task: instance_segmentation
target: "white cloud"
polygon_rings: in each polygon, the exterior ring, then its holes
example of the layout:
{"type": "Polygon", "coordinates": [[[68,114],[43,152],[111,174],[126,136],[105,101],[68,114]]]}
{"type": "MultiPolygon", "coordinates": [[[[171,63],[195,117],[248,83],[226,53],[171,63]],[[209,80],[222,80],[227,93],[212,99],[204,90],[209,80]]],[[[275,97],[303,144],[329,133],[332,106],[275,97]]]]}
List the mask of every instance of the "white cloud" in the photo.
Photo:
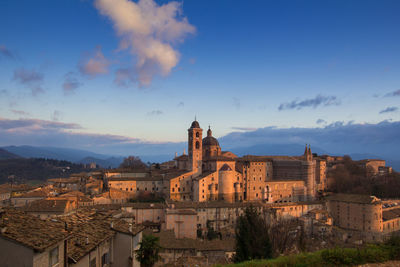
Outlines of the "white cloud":
{"type": "Polygon", "coordinates": [[[96,0],[95,5],[99,12],[112,20],[114,27],[121,39],[120,48],[122,50],[128,49],[132,55],[136,56],[136,61],[134,77],[128,78],[137,80],[141,86],[145,86],[149,85],[155,75],[167,76],[178,63],[179,59],[179,52],[172,46],[178,42],[182,42],[184,38],[187,34],[195,32],[195,27],[190,24],[186,17],[182,17],[182,12],[181,3],[175,2],[170,2],[163,5],[159,5],[152,0],[140,0],[136,3],[128,0],[96,0]]]}

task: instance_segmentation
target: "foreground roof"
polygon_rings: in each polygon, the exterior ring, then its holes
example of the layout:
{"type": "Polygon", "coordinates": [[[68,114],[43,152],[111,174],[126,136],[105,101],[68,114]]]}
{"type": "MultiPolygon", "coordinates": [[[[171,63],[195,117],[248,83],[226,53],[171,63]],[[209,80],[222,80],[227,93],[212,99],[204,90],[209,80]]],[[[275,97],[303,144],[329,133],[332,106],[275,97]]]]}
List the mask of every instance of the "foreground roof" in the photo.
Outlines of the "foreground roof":
{"type": "Polygon", "coordinates": [[[83,209],[72,215],[59,217],[59,219],[67,224],[68,230],[72,234],[68,241],[68,256],[73,262],[77,262],[104,241],[112,237],[118,232],[135,235],[144,229],[142,226],[130,225],[126,222],[112,217],[111,213],[104,213],[98,212],[95,210],[83,209]]]}
{"type": "Polygon", "coordinates": [[[14,241],[22,245],[40,252],[44,251],[47,248],[67,238],[68,234],[63,223],[59,221],[51,220],[42,220],[36,217],[17,211],[9,210],[4,212],[0,216],[0,227],[1,229],[0,236],[6,239],[14,241]]]}

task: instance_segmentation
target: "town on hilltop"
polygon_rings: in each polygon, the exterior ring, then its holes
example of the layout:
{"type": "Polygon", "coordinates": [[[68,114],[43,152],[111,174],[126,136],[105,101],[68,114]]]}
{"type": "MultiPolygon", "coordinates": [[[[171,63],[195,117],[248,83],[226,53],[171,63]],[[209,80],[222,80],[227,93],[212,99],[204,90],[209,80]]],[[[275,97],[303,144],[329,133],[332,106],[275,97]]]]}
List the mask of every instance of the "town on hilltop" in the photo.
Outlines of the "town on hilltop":
{"type": "Polygon", "coordinates": [[[236,220],[249,208],[254,208],[268,224],[273,249],[280,255],[340,246],[359,246],[365,243],[384,241],[400,230],[400,201],[391,197],[378,197],[364,192],[360,186],[350,194],[342,189],[343,169],[358,174],[357,186],[373,180],[379,185],[388,184],[391,176],[398,174],[382,160],[374,159],[354,161],[344,156],[316,155],[310,145],[306,145],[303,154],[298,156],[249,155],[238,156],[231,152],[222,150],[210,127],[204,135],[199,122],[194,120],[188,130],[188,149],[181,155],[175,155],[174,160],[149,166],[142,164],[134,164],[137,159],[116,169],[105,169],[73,174],[69,178],[48,177],[46,184],[35,186],[11,182],[0,185],[0,266],[140,266],[137,255],[143,236],[151,234],[159,239],[160,253],[156,266],[172,265],[176,266],[209,265],[231,263],[235,255],[235,233],[236,220]]]}

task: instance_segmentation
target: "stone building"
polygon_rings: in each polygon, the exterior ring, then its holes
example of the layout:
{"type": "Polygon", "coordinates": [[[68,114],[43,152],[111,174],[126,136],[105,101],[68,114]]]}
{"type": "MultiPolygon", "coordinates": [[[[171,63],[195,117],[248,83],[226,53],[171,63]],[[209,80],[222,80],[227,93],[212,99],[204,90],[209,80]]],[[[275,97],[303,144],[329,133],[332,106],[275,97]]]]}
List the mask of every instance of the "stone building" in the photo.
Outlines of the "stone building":
{"type": "MultiPolygon", "coordinates": [[[[252,201],[281,202],[314,200],[318,192],[326,189],[326,161],[318,157],[314,158],[310,147],[306,147],[304,155],[299,157],[265,156],[248,156],[238,157],[231,152],[222,150],[217,139],[212,136],[212,132],[209,127],[206,137],[202,139],[202,130],[196,119],[188,130],[188,148],[189,154],[175,157],[177,169],[188,171],[185,182],[186,186],[184,191],[171,192],[171,199],[177,200],[210,201],[218,200],[228,202],[252,201]]],[[[175,187],[171,184],[171,190],[175,187]]]]}
{"type": "Polygon", "coordinates": [[[328,211],[333,218],[334,224],[344,229],[354,230],[366,232],[376,232],[374,233],[382,232],[383,228],[382,223],[382,204],[381,200],[373,196],[364,195],[342,194],[336,194],[329,197],[327,203],[327,207],[328,211]]]}
{"type": "Polygon", "coordinates": [[[305,150],[304,154],[298,157],[280,156],[254,156],[250,155],[239,157],[231,152],[222,150],[218,141],[213,135],[210,126],[207,132],[207,136],[203,138],[203,132],[198,121],[194,120],[188,130],[188,152],[174,158],[175,164],[173,168],[142,170],[130,173],[111,171],[105,173],[104,178],[108,187],[127,191],[137,195],[139,193],[157,194],[174,201],[192,201],[201,202],[212,201],[235,202],[251,201],[280,202],[308,201],[316,198],[317,192],[326,190],[326,159],[314,157],[309,146],[305,150]]]}

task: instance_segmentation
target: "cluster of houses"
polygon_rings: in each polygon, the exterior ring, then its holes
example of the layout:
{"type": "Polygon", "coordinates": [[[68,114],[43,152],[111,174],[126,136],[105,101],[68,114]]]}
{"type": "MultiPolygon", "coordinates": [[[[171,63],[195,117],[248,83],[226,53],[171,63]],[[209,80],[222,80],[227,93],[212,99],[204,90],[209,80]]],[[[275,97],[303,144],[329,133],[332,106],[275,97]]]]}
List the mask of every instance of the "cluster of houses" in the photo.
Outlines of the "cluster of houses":
{"type": "MultiPolygon", "coordinates": [[[[400,230],[400,200],[381,200],[372,196],[340,194],[332,195],[324,194],[328,186],[327,170],[336,166],[342,161],[342,157],[318,156],[312,153],[310,146],[306,147],[303,155],[298,157],[280,156],[249,156],[239,157],[228,151],[222,151],[217,140],[212,135],[211,128],[207,132],[207,137],[202,138],[202,130],[195,120],[188,130],[188,154],[176,155],[175,159],[152,168],[123,170],[117,169],[75,174],[68,178],[51,178],[43,185],[36,187],[26,185],[6,184],[0,185],[0,266],[83,266],[94,267],[103,266],[140,266],[135,257],[144,233],[158,236],[162,248],[158,265],[193,263],[211,264],[231,262],[235,250],[234,230],[237,219],[250,207],[255,208],[270,225],[292,220],[309,236],[323,239],[334,235],[345,242],[379,241],[400,230]],[[210,232],[216,233],[216,237],[209,238],[210,232]]],[[[380,160],[365,160],[358,163],[368,170],[368,175],[381,175],[393,171],[380,160]]]]}

